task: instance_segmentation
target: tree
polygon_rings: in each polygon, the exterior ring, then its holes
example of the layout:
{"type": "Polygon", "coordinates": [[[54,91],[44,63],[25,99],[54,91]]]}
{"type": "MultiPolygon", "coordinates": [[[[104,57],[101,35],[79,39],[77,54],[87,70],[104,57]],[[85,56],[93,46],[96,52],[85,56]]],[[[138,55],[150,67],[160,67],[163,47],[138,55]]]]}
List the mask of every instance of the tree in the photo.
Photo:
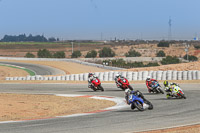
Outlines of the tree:
{"type": "Polygon", "coordinates": [[[162,41],[158,43],[157,46],[158,47],[169,47],[170,42],[169,44],[169,42],[162,41]]]}
{"type": "Polygon", "coordinates": [[[85,57],[88,58],[95,58],[97,56],[97,52],[94,50],[90,51],[89,51],[85,57]]]}
{"type": "Polygon", "coordinates": [[[40,49],[37,53],[37,56],[40,58],[51,58],[52,56],[52,55],[49,50],[45,49],[40,50],[42,49],[40,49]]]}
{"type": "Polygon", "coordinates": [[[162,59],[161,62],[161,64],[165,65],[168,64],[177,64],[181,62],[176,56],[172,57],[173,56],[167,56],[167,57],[162,59]]]}
{"type": "MultiPolygon", "coordinates": [[[[188,55],[188,60],[191,61],[197,61],[199,59],[197,57],[192,55],[188,55]]],[[[187,56],[186,54],[183,58],[186,60],[187,60],[187,56]]]]}
{"type": "Polygon", "coordinates": [[[113,51],[112,50],[112,49],[108,47],[104,47],[103,49],[99,51],[99,57],[114,57],[115,56],[115,52],[113,51]]]}
{"type": "Polygon", "coordinates": [[[63,51],[59,51],[55,53],[54,53],[53,57],[56,58],[65,58],[65,52],[63,51]]]}
{"type": "Polygon", "coordinates": [[[27,53],[26,54],[24,57],[29,58],[35,58],[35,55],[29,52],[27,53]]]}
{"type": "Polygon", "coordinates": [[[71,58],[77,58],[81,56],[82,55],[80,51],[78,50],[79,51],[74,51],[71,56],[71,58]]]}
{"type": "Polygon", "coordinates": [[[155,55],[158,57],[165,57],[165,52],[161,50],[155,55]]]}
{"type": "Polygon", "coordinates": [[[131,48],[128,52],[128,53],[125,54],[126,57],[138,57],[142,55],[138,52],[132,49],[131,48]]]}

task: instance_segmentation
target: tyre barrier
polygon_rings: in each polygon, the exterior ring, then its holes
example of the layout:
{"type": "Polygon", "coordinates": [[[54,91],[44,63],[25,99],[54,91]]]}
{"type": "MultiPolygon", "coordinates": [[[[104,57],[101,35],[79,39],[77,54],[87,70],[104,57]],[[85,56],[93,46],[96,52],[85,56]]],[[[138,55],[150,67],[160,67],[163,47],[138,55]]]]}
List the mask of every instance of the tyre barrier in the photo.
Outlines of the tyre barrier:
{"type": "MultiPolygon", "coordinates": [[[[102,81],[114,81],[115,76],[119,73],[120,74],[128,79],[129,81],[146,80],[147,76],[149,76],[154,79],[161,80],[200,80],[200,71],[195,70],[189,71],[174,71],[168,70],[170,71],[148,71],[130,72],[131,71],[125,72],[126,71],[120,72],[112,72],[114,71],[106,72],[97,72],[95,73],[99,78],[102,81]]],[[[80,74],[75,74],[59,76],[43,76],[39,75],[23,77],[6,77],[5,80],[45,80],[57,80],[70,81],[87,81],[88,79],[88,73],[84,73],[80,74]]]]}

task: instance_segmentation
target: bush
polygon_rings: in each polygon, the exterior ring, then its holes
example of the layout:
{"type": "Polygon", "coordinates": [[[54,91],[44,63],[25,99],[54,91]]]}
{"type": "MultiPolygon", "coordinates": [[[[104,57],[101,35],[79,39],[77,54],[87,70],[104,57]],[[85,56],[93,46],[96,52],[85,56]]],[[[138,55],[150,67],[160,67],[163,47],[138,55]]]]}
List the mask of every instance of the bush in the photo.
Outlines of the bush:
{"type": "Polygon", "coordinates": [[[97,52],[94,50],[90,51],[89,51],[85,57],[88,58],[95,58],[97,56],[97,52]]]}
{"type": "Polygon", "coordinates": [[[157,44],[157,47],[169,47],[169,44],[171,43],[167,42],[162,42],[164,41],[160,42],[157,44]]]}
{"type": "MultiPolygon", "coordinates": [[[[191,61],[197,61],[199,59],[197,57],[192,55],[188,55],[188,60],[191,61]]],[[[186,54],[183,58],[186,60],[187,60],[187,56],[186,54]]]]}
{"type": "Polygon", "coordinates": [[[111,50],[113,49],[106,47],[103,48],[103,49],[99,51],[99,57],[114,57],[115,56],[115,52],[111,50]]]}
{"type": "Polygon", "coordinates": [[[35,55],[29,52],[27,53],[26,54],[24,57],[29,58],[35,58],[35,55]]]}
{"type": "Polygon", "coordinates": [[[159,66],[159,64],[157,63],[151,63],[151,62],[146,65],[143,64],[143,62],[126,62],[125,60],[121,59],[118,59],[114,60],[106,60],[102,62],[108,62],[109,64],[107,65],[111,65],[117,67],[131,68],[135,67],[133,68],[140,67],[148,67],[155,66],[159,66]]]}
{"type": "Polygon", "coordinates": [[[77,58],[81,56],[82,55],[80,51],[78,50],[79,51],[74,51],[71,56],[71,58],[77,58]]]}
{"type": "Polygon", "coordinates": [[[200,45],[194,45],[195,50],[196,49],[200,49],[200,45]]]}
{"type": "Polygon", "coordinates": [[[56,58],[65,58],[65,52],[63,51],[59,51],[55,53],[54,53],[53,57],[56,58]]]}
{"type": "Polygon", "coordinates": [[[132,49],[128,51],[129,52],[124,55],[127,57],[138,57],[142,55],[138,52],[132,49]]]}
{"type": "Polygon", "coordinates": [[[162,51],[160,51],[155,55],[158,57],[165,57],[165,55],[164,51],[160,50],[162,51]]]}
{"type": "Polygon", "coordinates": [[[168,64],[177,64],[182,62],[175,56],[173,57],[171,56],[167,56],[166,58],[162,59],[161,64],[165,65],[168,64]]]}
{"type": "Polygon", "coordinates": [[[40,50],[42,49],[40,49],[37,53],[38,57],[41,58],[51,58],[52,56],[52,55],[49,50],[45,49],[40,50]]]}

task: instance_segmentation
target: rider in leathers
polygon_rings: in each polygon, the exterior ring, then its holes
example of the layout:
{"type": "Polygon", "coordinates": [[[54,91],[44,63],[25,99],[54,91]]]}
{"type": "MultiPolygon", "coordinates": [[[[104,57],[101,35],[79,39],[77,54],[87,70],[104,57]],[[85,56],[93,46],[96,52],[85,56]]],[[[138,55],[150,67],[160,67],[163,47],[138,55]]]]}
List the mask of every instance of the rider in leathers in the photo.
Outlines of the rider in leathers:
{"type": "Polygon", "coordinates": [[[149,75],[146,80],[146,85],[148,89],[149,94],[150,93],[152,88],[151,86],[153,81],[157,81],[156,82],[158,81],[155,79],[151,79],[149,75]]]}
{"type": "Polygon", "coordinates": [[[88,88],[91,88],[91,83],[94,78],[96,78],[95,74],[93,73],[89,73],[88,76],[88,88]]]}
{"type": "Polygon", "coordinates": [[[177,86],[179,86],[179,84],[175,83],[168,83],[167,79],[166,81],[163,82],[164,86],[165,86],[165,90],[167,93],[166,92],[166,97],[169,98],[169,96],[172,96],[172,92],[174,85],[177,86]]]}

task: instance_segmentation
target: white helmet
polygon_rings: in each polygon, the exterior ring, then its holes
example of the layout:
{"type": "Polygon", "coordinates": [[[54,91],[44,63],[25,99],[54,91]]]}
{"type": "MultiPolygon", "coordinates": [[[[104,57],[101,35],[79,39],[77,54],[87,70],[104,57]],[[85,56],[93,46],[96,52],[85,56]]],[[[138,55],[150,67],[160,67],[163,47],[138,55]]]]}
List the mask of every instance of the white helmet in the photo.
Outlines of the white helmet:
{"type": "Polygon", "coordinates": [[[120,75],[117,73],[115,77],[118,78],[120,75]]]}
{"type": "Polygon", "coordinates": [[[130,94],[131,90],[130,89],[126,89],[125,92],[126,95],[130,94]]]}
{"type": "Polygon", "coordinates": [[[150,81],[151,77],[149,76],[147,76],[146,81],[150,81]]]}

